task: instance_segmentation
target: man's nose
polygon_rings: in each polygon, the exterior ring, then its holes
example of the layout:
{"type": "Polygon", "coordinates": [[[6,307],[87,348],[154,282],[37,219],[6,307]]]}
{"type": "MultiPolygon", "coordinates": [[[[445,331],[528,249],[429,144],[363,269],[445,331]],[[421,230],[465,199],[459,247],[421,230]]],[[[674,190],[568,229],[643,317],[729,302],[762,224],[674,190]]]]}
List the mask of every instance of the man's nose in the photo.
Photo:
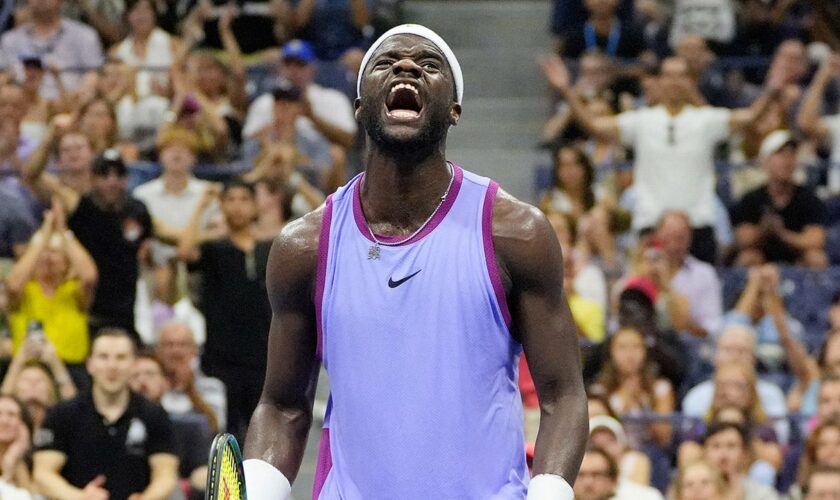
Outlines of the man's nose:
{"type": "Polygon", "coordinates": [[[419,77],[422,72],[422,68],[418,65],[410,58],[403,58],[396,62],[393,66],[393,70],[395,74],[399,74],[405,72],[412,73],[415,77],[419,77]]]}

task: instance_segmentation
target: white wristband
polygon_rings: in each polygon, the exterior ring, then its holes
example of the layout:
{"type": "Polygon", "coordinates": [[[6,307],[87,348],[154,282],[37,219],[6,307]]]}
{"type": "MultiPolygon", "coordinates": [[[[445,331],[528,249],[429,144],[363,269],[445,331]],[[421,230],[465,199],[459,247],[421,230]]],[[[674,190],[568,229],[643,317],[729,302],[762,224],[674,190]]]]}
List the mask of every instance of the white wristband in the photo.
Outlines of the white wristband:
{"type": "Polygon", "coordinates": [[[530,479],[528,491],[526,500],[574,500],[574,492],[572,488],[565,479],[558,475],[550,474],[540,474],[530,479]]]}
{"type": "Polygon", "coordinates": [[[291,497],[291,485],[287,478],[276,468],[270,464],[260,459],[248,459],[243,462],[246,488],[249,500],[289,500],[291,497]]]}

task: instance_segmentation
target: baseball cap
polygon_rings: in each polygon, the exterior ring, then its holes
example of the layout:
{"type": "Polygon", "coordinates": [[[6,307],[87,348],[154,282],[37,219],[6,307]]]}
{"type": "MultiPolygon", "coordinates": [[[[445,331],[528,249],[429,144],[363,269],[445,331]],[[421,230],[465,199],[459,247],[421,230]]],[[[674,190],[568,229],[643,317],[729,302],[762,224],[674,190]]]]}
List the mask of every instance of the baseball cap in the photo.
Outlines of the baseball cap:
{"type": "Polygon", "coordinates": [[[633,290],[640,292],[649,300],[651,304],[656,304],[657,294],[657,289],[655,283],[648,278],[642,277],[635,277],[628,279],[622,292],[621,295],[624,296],[626,292],[633,290]]]}
{"type": "Polygon", "coordinates": [[[91,169],[93,174],[97,176],[106,176],[112,171],[121,177],[127,175],[127,167],[120,154],[116,149],[110,148],[102,151],[93,160],[91,169]]]}
{"type": "Polygon", "coordinates": [[[788,130],[779,129],[772,132],[765,137],[761,144],[758,155],[759,160],[763,161],[768,157],[777,152],[787,145],[791,144],[795,146],[798,145],[799,141],[791,135],[790,131],[788,130]]]}
{"type": "Polygon", "coordinates": [[[298,59],[308,64],[314,61],[316,58],[313,48],[308,42],[299,39],[295,39],[286,43],[282,48],[282,55],[283,59],[298,59]]]}
{"type": "Polygon", "coordinates": [[[599,415],[590,418],[589,422],[590,434],[591,435],[599,429],[607,429],[614,435],[617,441],[622,447],[626,446],[627,442],[625,433],[622,424],[613,417],[606,415],[599,415]]]}

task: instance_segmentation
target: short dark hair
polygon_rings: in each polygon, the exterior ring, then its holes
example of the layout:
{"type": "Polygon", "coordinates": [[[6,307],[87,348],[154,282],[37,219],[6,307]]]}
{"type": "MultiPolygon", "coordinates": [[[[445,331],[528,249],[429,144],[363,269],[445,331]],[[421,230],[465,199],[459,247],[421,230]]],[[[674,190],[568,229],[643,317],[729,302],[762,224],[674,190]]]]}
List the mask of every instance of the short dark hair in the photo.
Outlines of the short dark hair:
{"type": "Polygon", "coordinates": [[[111,148],[101,151],[93,160],[91,168],[92,173],[97,176],[107,176],[111,171],[115,172],[118,176],[123,177],[127,175],[127,167],[120,153],[116,149],[111,148]]]}
{"type": "Polygon", "coordinates": [[[224,197],[226,195],[232,190],[238,188],[244,189],[248,191],[252,197],[256,195],[255,185],[240,178],[236,178],[227,181],[223,184],[221,189],[220,196],[224,197]]]}
{"type": "Polygon", "coordinates": [[[747,448],[749,441],[749,434],[746,427],[742,424],[733,422],[729,422],[713,421],[707,428],[702,440],[702,444],[705,446],[709,439],[716,435],[729,430],[733,430],[737,432],[741,439],[742,443],[742,448],[747,448]]]}
{"type": "Polygon", "coordinates": [[[587,446],[586,453],[592,453],[600,455],[604,458],[607,463],[607,475],[614,481],[618,479],[619,470],[616,462],[612,456],[602,448],[594,445],[587,446]]]}
{"type": "Polygon", "coordinates": [[[137,356],[138,350],[137,340],[124,328],[108,326],[98,329],[91,340],[91,354],[92,352],[92,348],[97,339],[104,337],[124,338],[130,341],[133,356],[137,356]]]}

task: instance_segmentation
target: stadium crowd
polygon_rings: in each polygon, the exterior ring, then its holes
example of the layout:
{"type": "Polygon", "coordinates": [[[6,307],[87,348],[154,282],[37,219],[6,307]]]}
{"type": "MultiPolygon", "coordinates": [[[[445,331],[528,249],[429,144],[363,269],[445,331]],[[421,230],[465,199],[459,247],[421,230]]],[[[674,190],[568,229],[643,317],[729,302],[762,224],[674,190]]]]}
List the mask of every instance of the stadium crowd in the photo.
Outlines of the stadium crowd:
{"type": "MultiPolygon", "coordinates": [[[[0,317],[3,377],[0,389],[0,498],[169,499],[203,497],[208,443],[216,431],[227,430],[242,439],[261,392],[270,312],[264,278],[270,243],[286,222],[310,211],[360,169],[364,138],[353,116],[354,81],[368,43],[400,19],[400,0],[257,0],[231,3],[196,0],[9,0],[0,11],[0,317]]],[[[551,166],[538,168],[536,201],[554,227],[565,257],[564,289],[579,332],[589,404],[591,441],[574,489],[578,499],[824,499],[840,497],[840,145],[840,53],[840,6],[834,2],[799,0],[554,0],[551,30],[557,43],[538,61],[551,93],[540,143],[551,166]]],[[[519,365],[529,451],[533,450],[540,410],[524,357],[519,365]]]]}

